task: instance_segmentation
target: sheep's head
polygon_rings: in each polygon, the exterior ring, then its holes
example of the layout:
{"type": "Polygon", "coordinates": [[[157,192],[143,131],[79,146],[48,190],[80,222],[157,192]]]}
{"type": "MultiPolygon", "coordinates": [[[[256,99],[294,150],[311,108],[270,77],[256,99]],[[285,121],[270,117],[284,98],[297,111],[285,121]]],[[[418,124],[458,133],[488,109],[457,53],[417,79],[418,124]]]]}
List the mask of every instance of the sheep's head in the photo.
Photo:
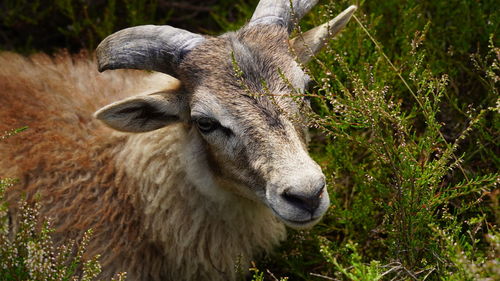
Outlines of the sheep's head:
{"type": "Polygon", "coordinates": [[[176,122],[183,122],[188,125],[191,143],[199,161],[208,172],[212,180],[222,187],[231,186],[229,191],[265,204],[287,225],[298,228],[311,226],[319,220],[330,204],[325,185],[325,178],[320,168],[307,154],[307,133],[300,116],[300,109],[304,102],[296,93],[303,93],[310,80],[295,60],[305,64],[332,37],[344,27],[356,8],[352,6],[330,22],[315,28],[294,39],[288,37],[296,22],[313,7],[317,1],[297,0],[262,0],[249,23],[238,31],[227,33],[217,37],[206,37],[168,26],[142,26],[125,29],[108,37],[98,46],[97,53],[100,70],[127,68],[153,70],[173,75],[181,81],[180,90],[154,93],[134,97],[108,105],[96,113],[96,117],[117,130],[132,132],[143,132],[155,130],[176,122]]]}

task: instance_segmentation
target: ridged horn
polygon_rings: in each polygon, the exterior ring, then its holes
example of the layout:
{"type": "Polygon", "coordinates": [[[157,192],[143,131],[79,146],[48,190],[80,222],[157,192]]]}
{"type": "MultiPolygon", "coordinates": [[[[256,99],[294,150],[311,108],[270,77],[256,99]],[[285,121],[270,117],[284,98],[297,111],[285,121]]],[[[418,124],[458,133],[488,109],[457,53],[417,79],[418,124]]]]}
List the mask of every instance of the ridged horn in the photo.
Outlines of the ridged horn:
{"type": "Polygon", "coordinates": [[[203,36],[184,30],[168,26],[143,25],[124,29],[117,32],[109,36],[102,41],[96,49],[99,71],[118,69],[131,69],[152,70],[170,74],[175,74],[177,67],[184,55],[204,40],[203,36]]]}
{"type": "Polygon", "coordinates": [[[331,39],[337,35],[346,25],[349,21],[357,8],[354,4],[341,13],[336,17],[328,22],[314,28],[290,40],[290,43],[297,56],[297,60],[302,63],[306,63],[310,60],[312,56],[319,52],[327,43],[331,39]]]}
{"type": "Polygon", "coordinates": [[[294,29],[294,22],[297,22],[317,4],[318,0],[261,0],[258,4],[254,13],[248,25],[250,26],[259,24],[263,24],[267,25],[276,24],[286,27],[289,33],[294,29]]]}

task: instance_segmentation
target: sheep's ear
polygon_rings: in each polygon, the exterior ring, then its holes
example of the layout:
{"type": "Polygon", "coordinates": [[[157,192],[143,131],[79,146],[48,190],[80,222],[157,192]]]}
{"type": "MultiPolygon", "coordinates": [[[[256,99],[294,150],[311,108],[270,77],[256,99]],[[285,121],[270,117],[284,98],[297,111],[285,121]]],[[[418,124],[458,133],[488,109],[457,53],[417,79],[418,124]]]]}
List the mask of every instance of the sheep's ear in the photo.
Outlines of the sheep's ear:
{"type": "Polygon", "coordinates": [[[118,131],[131,132],[147,132],[161,128],[175,122],[186,121],[188,114],[188,109],[186,97],[182,93],[172,91],[168,92],[158,92],[147,95],[141,95],[125,99],[106,106],[97,111],[93,116],[103,122],[108,126],[118,131]]]}

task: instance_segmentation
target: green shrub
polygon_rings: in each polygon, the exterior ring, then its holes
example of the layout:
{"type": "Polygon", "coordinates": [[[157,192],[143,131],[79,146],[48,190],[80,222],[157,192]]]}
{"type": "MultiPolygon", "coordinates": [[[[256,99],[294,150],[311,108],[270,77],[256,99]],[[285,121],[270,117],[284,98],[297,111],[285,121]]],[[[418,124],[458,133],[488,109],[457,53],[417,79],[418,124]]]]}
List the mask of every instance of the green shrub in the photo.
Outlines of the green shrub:
{"type": "MultiPolygon", "coordinates": [[[[260,268],[269,268],[276,276],[288,276],[292,280],[495,280],[500,278],[498,267],[499,177],[498,138],[500,101],[498,93],[500,78],[500,50],[495,43],[499,19],[492,1],[477,2],[473,1],[359,1],[360,8],[345,32],[309,65],[309,72],[317,83],[310,93],[314,113],[309,113],[310,125],[314,130],[311,152],[324,169],[328,181],[332,206],[320,225],[309,231],[293,232],[279,253],[261,261],[260,268]]],[[[348,6],[349,1],[333,1],[330,5],[318,8],[304,24],[303,30],[324,22],[348,6]]]]}
{"type": "Polygon", "coordinates": [[[0,5],[0,50],[11,50],[27,54],[40,51],[51,53],[63,48],[68,49],[72,52],[77,52],[83,49],[94,50],[100,41],[113,32],[127,27],[144,24],[167,24],[201,33],[217,33],[221,31],[218,22],[223,19],[210,16],[215,13],[219,14],[223,11],[224,18],[234,18],[233,14],[238,15],[238,9],[232,0],[196,0],[174,1],[142,0],[111,0],[107,1],[95,0],[1,0],[0,5]]]}

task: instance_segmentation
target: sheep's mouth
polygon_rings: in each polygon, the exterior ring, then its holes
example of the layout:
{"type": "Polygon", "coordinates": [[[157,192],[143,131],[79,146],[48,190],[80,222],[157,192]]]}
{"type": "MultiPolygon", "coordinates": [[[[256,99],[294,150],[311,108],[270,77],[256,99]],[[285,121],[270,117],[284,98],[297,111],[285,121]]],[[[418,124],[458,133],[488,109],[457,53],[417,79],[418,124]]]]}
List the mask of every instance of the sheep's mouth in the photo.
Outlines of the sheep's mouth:
{"type": "Polygon", "coordinates": [[[287,220],[283,218],[280,217],[281,220],[288,226],[295,229],[304,229],[309,228],[315,225],[320,220],[322,216],[309,220],[303,221],[299,221],[287,220]]]}
{"type": "Polygon", "coordinates": [[[317,223],[319,222],[323,215],[322,214],[318,216],[314,217],[312,215],[310,219],[300,220],[296,220],[288,219],[286,218],[282,215],[270,204],[268,204],[268,206],[272,211],[276,217],[280,220],[286,225],[294,229],[304,229],[309,228],[313,226],[317,223]]]}

